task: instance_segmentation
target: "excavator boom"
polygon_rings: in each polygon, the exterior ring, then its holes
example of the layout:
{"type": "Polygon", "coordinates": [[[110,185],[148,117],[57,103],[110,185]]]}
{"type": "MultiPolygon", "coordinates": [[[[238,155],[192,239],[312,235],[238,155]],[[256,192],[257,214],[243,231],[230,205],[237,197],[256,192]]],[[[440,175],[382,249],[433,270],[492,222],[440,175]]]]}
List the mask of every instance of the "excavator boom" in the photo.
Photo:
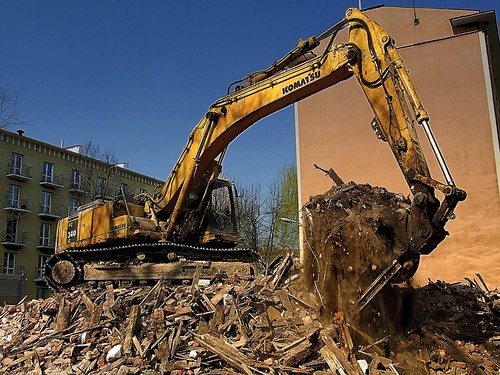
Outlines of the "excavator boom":
{"type": "MultiPolygon", "coordinates": [[[[207,227],[207,212],[213,205],[213,194],[222,166],[222,161],[228,145],[245,130],[266,116],[354,76],[362,89],[375,116],[372,126],[379,137],[387,142],[410,188],[413,199],[403,230],[407,239],[406,246],[396,259],[401,265],[431,251],[446,237],[445,225],[459,201],[465,199],[465,192],[456,187],[430,129],[428,116],[412,84],[406,68],[391,38],[381,27],[358,10],[351,7],[346,13],[346,18],[336,26],[322,53],[315,55],[320,42],[314,37],[300,41],[295,48],[268,68],[248,75],[228,94],[215,102],[190,134],[188,142],[165,183],[155,195],[141,195],[141,202],[135,205],[126,202],[100,204],[81,214],[81,218],[63,221],[59,229],[58,254],[70,250],[85,253],[86,249],[117,243],[132,243],[135,249],[144,239],[177,245],[214,243],[219,247],[234,246],[238,242],[235,236],[210,236],[207,227]],[[447,181],[443,183],[432,178],[415,129],[419,124],[423,126],[447,181]],[[94,233],[86,227],[87,237],[67,241],[69,228],[76,227],[79,234],[85,216],[89,220],[103,220],[94,233]],[[349,37],[346,43],[335,44],[334,39],[338,30],[349,25],[349,37]],[[437,189],[444,197],[442,203],[434,196],[437,189]]],[[[49,270],[58,269],[56,259],[49,270]]],[[[67,283],[75,283],[76,275],[67,283]]],[[[59,277],[63,281],[70,278],[59,277]]],[[[155,260],[161,262],[161,256],[155,260]]],[[[147,252],[154,254],[154,249],[147,252]]]]}

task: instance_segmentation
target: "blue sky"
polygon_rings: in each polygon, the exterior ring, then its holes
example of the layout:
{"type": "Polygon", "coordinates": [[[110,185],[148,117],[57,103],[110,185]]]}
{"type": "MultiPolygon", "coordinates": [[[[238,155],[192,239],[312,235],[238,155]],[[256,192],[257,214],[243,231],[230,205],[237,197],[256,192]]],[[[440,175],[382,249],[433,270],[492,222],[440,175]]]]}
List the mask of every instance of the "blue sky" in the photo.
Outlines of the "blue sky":
{"type": "MultiPolygon", "coordinates": [[[[161,179],[166,178],[182,150],[192,129],[204,115],[212,103],[225,94],[229,84],[256,70],[265,68],[294,47],[298,39],[319,34],[341,19],[347,7],[358,7],[358,0],[302,1],[289,0],[209,1],[54,0],[48,1],[2,0],[0,20],[0,47],[1,53],[0,86],[18,92],[24,98],[19,109],[21,118],[30,122],[23,127],[27,136],[58,146],[62,138],[66,146],[85,143],[91,140],[103,149],[110,148],[120,161],[128,162],[130,169],[161,179]]],[[[282,165],[295,162],[295,148],[293,110],[289,107],[255,125],[233,142],[225,159],[224,173],[241,183],[269,185],[282,165]]],[[[495,9],[499,18],[500,6],[497,0],[477,1],[414,0],[416,7],[443,7],[485,10],[495,9]]],[[[384,1],[384,5],[411,6],[412,0],[384,1]]],[[[383,3],[364,0],[361,4],[364,9],[383,3]]]]}

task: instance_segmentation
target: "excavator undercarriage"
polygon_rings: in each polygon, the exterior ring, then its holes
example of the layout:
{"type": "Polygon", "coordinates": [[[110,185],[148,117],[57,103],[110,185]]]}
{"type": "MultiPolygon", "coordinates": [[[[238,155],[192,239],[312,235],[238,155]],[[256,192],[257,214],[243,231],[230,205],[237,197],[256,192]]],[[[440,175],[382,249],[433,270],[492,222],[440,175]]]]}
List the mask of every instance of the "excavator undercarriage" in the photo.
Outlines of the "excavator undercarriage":
{"type": "Polygon", "coordinates": [[[162,279],[169,280],[173,283],[189,280],[196,276],[205,279],[210,279],[218,277],[230,277],[235,275],[248,276],[258,274],[258,254],[250,249],[231,248],[227,249],[190,246],[171,242],[161,242],[163,243],[133,244],[103,248],[86,248],[69,250],[52,256],[46,265],[46,280],[53,289],[69,288],[85,282],[118,282],[122,281],[142,283],[147,283],[162,279]]]}

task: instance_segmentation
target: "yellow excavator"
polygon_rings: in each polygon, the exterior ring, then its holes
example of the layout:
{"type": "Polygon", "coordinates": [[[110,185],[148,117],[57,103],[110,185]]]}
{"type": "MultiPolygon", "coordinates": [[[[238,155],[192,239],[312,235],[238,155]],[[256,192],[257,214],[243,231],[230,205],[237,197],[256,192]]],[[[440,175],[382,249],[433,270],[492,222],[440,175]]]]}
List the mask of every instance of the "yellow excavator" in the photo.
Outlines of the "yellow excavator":
{"type": "Polygon", "coordinates": [[[323,52],[317,52],[321,42],[315,37],[299,41],[296,47],[268,68],[251,74],[229,86],[227,95],[216,101],[193,130],[183,151],[164,185],[154,195],[140,194],[133,203],[122,199],[100,199],[79,209],[75,215],[62,219],[58,224],[55,253],[46,263],[45,274],[48,284],[55,288],[67,288],[83,282],[117,280],[144,281],[165,278],[180,279],[204,272],[252,272],[255,253],[237,246],[241,241],[236,232],[234,202],[230,181],[219,178],[225,152],[231,141],[259,120],[285,107],[353,76],[357,79],[374,113],[373,127],[377,136],[388,143],[410,188],[413,201],[401,224],[409,246],[393,260],[399,264],[431,252],[447,235],[444,226],[453,215],[456,205],[467,196],[454,182],[429,126],[429,117],[416,92],[393,40],[381,27],[356,8],[347,9],[345,18],[331,29],[329,40],[325,40],[323,52]],[[418,124],[422,126],[443,173],[445,182],[432,179],[415,128],[418,124]],[[335,36],[348,25],[348,42],[335,45],[335,36]],[[444,196],[440,202],[435,195],[436,189],[444,196]]]}

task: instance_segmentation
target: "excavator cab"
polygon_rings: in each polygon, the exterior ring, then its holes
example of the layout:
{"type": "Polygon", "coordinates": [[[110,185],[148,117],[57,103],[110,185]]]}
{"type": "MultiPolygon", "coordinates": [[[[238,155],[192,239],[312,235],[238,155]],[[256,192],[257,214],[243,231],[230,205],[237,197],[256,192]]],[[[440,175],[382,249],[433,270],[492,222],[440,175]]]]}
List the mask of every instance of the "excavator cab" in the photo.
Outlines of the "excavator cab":
{"type": "Polygon", "coordinates": [[[235,205],[235,195],[231,181],[219,178],[215,182],[205,215],[202,221],[201,227],[205,229],[199,238],[199,243],[203,245],[214,245],[228,247],[233,247],[244,241],[238,235],[236,222],[235,205]]]}

